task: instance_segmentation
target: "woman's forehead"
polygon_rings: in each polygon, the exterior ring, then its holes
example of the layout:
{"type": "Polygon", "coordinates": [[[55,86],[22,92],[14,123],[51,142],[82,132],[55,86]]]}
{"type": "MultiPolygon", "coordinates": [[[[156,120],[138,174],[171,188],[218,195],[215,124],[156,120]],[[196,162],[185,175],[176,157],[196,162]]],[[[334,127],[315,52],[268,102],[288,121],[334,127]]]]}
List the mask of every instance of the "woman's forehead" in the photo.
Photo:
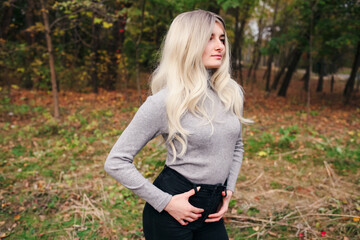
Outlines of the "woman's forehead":
{"type": "Polygon", "coordinates": [[[212,33],[212,34],[216,34],[223,35],[225,34],[225,31],[222,24],[220,22],[216,21],[214,25],[214,27],[212,33]]]}

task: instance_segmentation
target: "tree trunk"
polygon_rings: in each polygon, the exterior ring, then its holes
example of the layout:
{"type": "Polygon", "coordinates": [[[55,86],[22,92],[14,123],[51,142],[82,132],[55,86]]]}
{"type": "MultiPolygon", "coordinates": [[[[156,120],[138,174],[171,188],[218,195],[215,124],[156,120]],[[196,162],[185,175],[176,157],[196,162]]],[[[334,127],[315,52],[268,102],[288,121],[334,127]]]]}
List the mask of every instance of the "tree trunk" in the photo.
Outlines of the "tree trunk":
{"type": "Polygon", "coordinates": [[[280,80],[282,76],[285,71],[287,64],[283,64],[283,65],[280,70],[276,73],[273,83],[271,87],[272,90],[276,90],[279,82],[280,82],[280,80]]]}
{"type": "Polygon", "coordinates": [[[233,57],[233,67],[235,74],[235,80],[242,85],[243,84],[242,79],[241,73],[239,73],[239,66],[240,60],[241,62],[239,55],[240,55],[239,36],[240,38],[239,29],[239,7],[235,8],[235,33],[233,46],[234,46],[232,55],[233,57]]]}
{"type": "Polygon", "coordinates": [[[276,74],[274,81],[271,87],[271,89],[276,90],[279,82],[282,76],[285,71],[285,70],[288,66],[291,60],[292,59],[295,52],[294,50],[290,52],[283,63],[282,67],[281,68],[276,74]]]}
{"type": "Polygon", "coordinates": [[[7,35],[9,30],[9,28],[13,14],[13,5],[7,6],[5,4],[4,11],[3,9],[4,14],[1,19],[0,26],[0,38],[7,39],[7,35]]]}
{"type": "Polygon", "coordinates": [[[60,116],[59,112],[59,108],[58,95],[56,79],[55,68],[54,54],[53,52],[52,41],[50,33],[49,21],[48,16],[47,10],[45,7],[44,0],[40,0],[41,6],[41,10],[43,18],[45,28],[45,32],[47,45],[49,56],[49,63],[51,76],[52,90],[53,95],[54,111],[54,118],[58,120],[60,116]]]}
{"type": "Polygon", "coordinates": [[[270,54],[267,64],[267,69],[264,75],[265,78],[266,76],[266,91],[269,92],[270,92],[270,83],[272,71],[273,54],[270,54]]]}
{"type": "Polygon", "coordinates": [[[118,61],[121,60],[116,56],[120,53],[120,58],[122,58],[124,37],[124,32],[126,21],[126,17],[125,13],[124,16],[119,17],[115,23],[114,22],[113,32],[112,30],[113,34],[114,37],[110,45],[109,43],[108,53],[111,59],[111,60],[108,65],[109,72],[110,78],[109,76],[109,81],[106,82],[107,88],[108,89],[114,89],[117,82],[120,77],[119,76],[119,65],[120,65],[118,61]]]}
{"type": "Polygon", "coordinates": [[[299,61],[302,54],[302,50],[298,47],[297,47],[294,52],[294,55],[288,67],[288,69],[284,79],[281,87],[278,93],[278,96],[282,96],[285,97],[289,85],[293,74],[299,61]]]}
{"type": "MultiPolygon", "coordinates": [[[[270,83],[272,72],[272,63],[274,58],[274,54],[271,50],[266,66],[267,64],[267,69],[264,75],[264,78],[266,78],[266,91],[269,92],[270,92],[270,83]]],[[[272,21],[270,36],[270,41],[272,40],[275,34],[274,32],[275,30],[275,24],[277,16],[278,8],[279,4],[279,0],[276,0],[274,9],[274,13],[272,21]]]]}
{"type": "Polygon", "coordinates": [[[251,5],[248,1],[245,5],[243,10],[238,7],[235,10],[235,14],[236,24],[235,29],[234,50],[234,59],[235,59],[233,68],[239,79],[241,85],[244,85],[242,74],[242,43],[243,45],[245,27],[247,20],[249,16],[249,12],[251,5]],[[240,11],[244,12],[243,13],[240,22],[240,28],[238,28],[239,18],[240,11]]]}
{"type": "Polygon", "coordinates": [[[92,27],[92,41],[91,46],[92,50],[91,63],[91,77],[93,89],[93,92],[97,94],[98,92],[98,78],[97,74],[98,74],[96,65],[98,61],[99,57],[99,52],[98,54],[99,46],[99,39],[101,27],[99,24],[95,24],[93,20],[92,27]]]}
{"type": "MultiPolygon", "coordinates": [[[[21,86],[27,89],[31,89],[33,86],[33,82],[31,77],[29,73],[30,64],[33,60],[35,55],[34,51],[37,51],[32,48],[32,45],[36,42],[35,35],[36,33],[33,31],[30,32],[26,31],[26,40],[29,47],[29,50],[30,54],[29,54],[24,58],[25,60],[25,68],[26,70],[24,80],[23,78],[21,86]]],[[[29,28],[34,25],[34,16],[35,4],[33,0],[28,0],[25,12],[25,20],[26,28],[29,28]]]]}
{"type": "Polygon", "coordinates": [[[319,69],[319,78],[317,87],[316,92],[322,92],[323,88],[323,84],[324,70],[324,60],[322,59],[320,60],[319,69]]]}
{"type": "Polygon", "coordinates": [[[247,77],[249,81],[251,76],[252,76],[252,84],[256,83],[256,71],[258,67],[261,57],[260,48],[262,40],[263,24],[263,14],[265,6],[265,2],[262,7],[258,24],[258,37],[256,42],[254,46],[253,56],[252,61],[252,63],[248,71],[248,75],[247,77]]]}
{"type": "Polygon", "coordinates": [[[146,0],[143,0],[142,5],[141,25],[140,29],[140,33],[138,39],[136,43],[136,81],[138,93],[139,107],[142,103],[141,93],[140,76],[140,67],[139,65],[140,51],[139,47],[141,42],[143,32],[144,24],[144,18],[146,0]]]}
{"type": "Polygon", "coordinates": [[[258,56],[256,61],[255,64],[255,65],[253,69],[253,73],[252,77],[253,79],[253,83],[256,83],[256,80],[257,76],[256,75],[258,68],[261,58],[261,54],[259,50],[258,52],[258,56]]]}
{"type": "Polygon", "coordinates": [[[350,101],[352,93],[354,89],[355,79],[360,63],[360,40],[357,45],[357,48],[353,64],[351,73],[349,78],[346,84],[343,95],[345,96],[345,102],[347,105],[350,101]]]}
{"type": "Polygon", "coordinates": [[[307,57],[306,56],[307,60],[306,71],[304,75],[301,79],[303,81],[304,81],[303,89],[306,91],[310,90],[308,89],[309,85],[308,82],[310,79],[310,61],[311,63],[310,59],[311,55],[310,51],[306,53],[307,57]]]}

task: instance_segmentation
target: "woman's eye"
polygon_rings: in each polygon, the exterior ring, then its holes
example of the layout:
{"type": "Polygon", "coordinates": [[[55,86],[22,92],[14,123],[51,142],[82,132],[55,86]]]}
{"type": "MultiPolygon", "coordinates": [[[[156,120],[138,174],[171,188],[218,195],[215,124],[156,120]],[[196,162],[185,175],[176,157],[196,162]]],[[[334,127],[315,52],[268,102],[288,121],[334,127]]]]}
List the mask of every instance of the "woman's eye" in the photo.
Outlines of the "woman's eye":
{"type": "Polygon", "coordinates": [[[225,39],[220,39],[220,40],[225,46],[225,39]]]}

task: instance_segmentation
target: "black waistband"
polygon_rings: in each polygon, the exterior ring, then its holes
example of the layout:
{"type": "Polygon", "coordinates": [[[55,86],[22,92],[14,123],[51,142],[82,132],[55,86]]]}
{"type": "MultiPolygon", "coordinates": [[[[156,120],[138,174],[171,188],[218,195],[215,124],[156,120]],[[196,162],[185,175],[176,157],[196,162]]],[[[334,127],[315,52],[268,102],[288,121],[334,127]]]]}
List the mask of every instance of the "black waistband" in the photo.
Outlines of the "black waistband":
{"type": "Polygon", "coordinates": [[[165,165],[163,171],[166,172],[170,172],[177,176],[180,179],[188,184],[192,186],[195,191],[196,194],[197,192],[197,187],[199,186],[202,188],[200,189],[210,190],[216,192],[220,192],[225,191],[225,196],[227,196],[226,186],[227,184],[227,178],[224,184],[219,183],[214,185],[210,184],[200,184],[194,183],[189,180],[181,174],[175,170],[165,165]]]}

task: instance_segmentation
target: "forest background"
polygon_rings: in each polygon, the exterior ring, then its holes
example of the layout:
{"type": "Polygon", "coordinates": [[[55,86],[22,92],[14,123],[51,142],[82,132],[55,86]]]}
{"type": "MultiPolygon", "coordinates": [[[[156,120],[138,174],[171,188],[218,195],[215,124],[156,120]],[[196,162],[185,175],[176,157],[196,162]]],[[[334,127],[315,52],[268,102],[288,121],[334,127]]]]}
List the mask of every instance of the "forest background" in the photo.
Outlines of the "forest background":
{"type": "MultiPolygon", "coordinates": [[[[0,202],[0,239],[143,239],[141,216],[143,201],[105,174],[103,164],[108,152],[148,94],[149,76],[156,66],[159,57],[158,51],[171,21],[180,12],[196,9],[204,9],[220,14],[225,20],[231,45],[233,78],[246,89],[245,117],[253,119],[255,124],[244,126],[245,157],[235,192],[225,219],[230,239],[360,239],[360,177],[358,171],[360,164],[360,110],[359,106],[360,24],[360,2],[356,0],[153,0],[130,1],[116,0],[6,0],[0,2],[0,202]]],[[[160,139],[155,139],[139,153],[134,162],[140,171],[152,181],[164,165],[165,151],[160,139]]]]}

